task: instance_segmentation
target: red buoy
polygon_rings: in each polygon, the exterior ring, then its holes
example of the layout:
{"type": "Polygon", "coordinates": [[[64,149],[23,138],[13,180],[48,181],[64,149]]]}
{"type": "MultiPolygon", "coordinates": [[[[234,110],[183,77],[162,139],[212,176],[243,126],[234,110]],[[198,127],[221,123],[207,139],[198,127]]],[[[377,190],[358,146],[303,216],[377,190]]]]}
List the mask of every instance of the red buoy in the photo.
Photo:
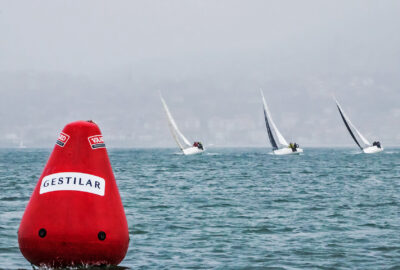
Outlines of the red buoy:
{"type": "Polygon", "coordinates": [[[122,203],[100,130],[93,121],[77,121],[67,125],[60,134],[53,151],[35,188],[22,218],[18,233],[19,247],[25,258],[34,265],[39,265],[55,267],[86,265],[117,265],[122,261],[126,254],[129,242],[129,235],[127,222],[122,203]]]}

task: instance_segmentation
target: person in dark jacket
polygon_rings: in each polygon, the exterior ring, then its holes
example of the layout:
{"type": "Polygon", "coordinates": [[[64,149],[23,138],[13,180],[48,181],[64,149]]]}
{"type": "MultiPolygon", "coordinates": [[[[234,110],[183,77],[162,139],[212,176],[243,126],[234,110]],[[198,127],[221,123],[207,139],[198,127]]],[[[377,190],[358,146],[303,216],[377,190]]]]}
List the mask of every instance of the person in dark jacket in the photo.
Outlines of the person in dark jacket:
{"type": "Polygon", "coordinates": [[[203,146],[201,142],[198,142],[198,146],[197,146],[200,150],[204,150],[203,146]]]}
{"type": "Polygon", "coordinates": [[[292,151],[292,152],[296,152],[297,150],[296,144],[297,145],[296,143],[290,143],[289,146],[290,149],[291,147],[292,151]]]}
{"type": "Polygon", "coordinates": [[[376,146],[377,148],[381,148],[381,145],[379,141],[374,141],[373,144],[373,146],[376,146]]]}
{"type": "Polygon", "coordinates": [[[201,150],[204,150],[203,146],[201,142],[194,142],[193,147],[196,147],[201,150]]]}

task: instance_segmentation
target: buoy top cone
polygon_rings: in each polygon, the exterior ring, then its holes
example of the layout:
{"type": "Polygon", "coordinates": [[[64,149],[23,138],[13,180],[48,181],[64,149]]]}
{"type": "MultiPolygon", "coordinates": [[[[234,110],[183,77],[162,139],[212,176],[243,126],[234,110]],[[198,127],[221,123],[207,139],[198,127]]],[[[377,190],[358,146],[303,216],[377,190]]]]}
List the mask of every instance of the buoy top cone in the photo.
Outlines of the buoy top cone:
{"type": "Polygon", "coordinates": [[[18,233],[18,238],[20,249],[25,258],[33,264],[51,266],[98,265],[102,264],[117,265],[125,256],[128,248],[129,238],[128,227],[123,207],[103,139],[99,127],[93,121],[77,121],[67,125],[60,134],[53,151],[35,188],[22,218],[18,233]]]}

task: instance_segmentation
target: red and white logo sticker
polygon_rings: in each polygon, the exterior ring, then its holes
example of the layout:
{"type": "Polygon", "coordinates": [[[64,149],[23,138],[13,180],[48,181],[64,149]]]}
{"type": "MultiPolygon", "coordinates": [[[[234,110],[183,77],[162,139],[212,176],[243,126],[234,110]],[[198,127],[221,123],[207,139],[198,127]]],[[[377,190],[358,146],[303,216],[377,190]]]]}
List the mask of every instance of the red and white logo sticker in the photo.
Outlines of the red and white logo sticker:
{"type": "Polygon", "coordinates": [[[69,140],[70,136],[65,133],[61,132],[56,142],[57,145],[63,147],[64,147],[68,140],[69,140]]]}
{"type": "Polygon", "coordinates": [[[105,148],[105,144],[102,135],[94,135],[96,136],[92,136],[88,137],[89,143],[92,149],[105,148]]]}

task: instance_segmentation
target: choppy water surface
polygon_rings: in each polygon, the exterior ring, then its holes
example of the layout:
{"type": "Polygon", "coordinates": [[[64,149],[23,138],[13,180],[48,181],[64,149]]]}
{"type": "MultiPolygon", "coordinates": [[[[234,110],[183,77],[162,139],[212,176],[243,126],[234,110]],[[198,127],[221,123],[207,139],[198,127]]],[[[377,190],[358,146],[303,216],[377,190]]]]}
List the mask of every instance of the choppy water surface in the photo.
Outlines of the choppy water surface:
{"type": "MultiPolygon", "coordinates": [[[[120,265],[135,269],[246,269],[251,268],[274,269],[400,269],[400,149],[386,149],[383,153],[372,155],[359,154],[354,149],[306,149],[304,155],[282,157],[271,155],[264,149],[211,149],[205,154],[194,156],[178,155],[174,149],[147,149],[143,150],[109,150],[110,157],[127,215],[131,238],[128,254],[120,265]]],[[[17,230],[26,205],[50,154],[50,150],[4,149],[0,151],[0,269],[31,269],[30,265],[20,254],[17,241],[17,230]]]]}

